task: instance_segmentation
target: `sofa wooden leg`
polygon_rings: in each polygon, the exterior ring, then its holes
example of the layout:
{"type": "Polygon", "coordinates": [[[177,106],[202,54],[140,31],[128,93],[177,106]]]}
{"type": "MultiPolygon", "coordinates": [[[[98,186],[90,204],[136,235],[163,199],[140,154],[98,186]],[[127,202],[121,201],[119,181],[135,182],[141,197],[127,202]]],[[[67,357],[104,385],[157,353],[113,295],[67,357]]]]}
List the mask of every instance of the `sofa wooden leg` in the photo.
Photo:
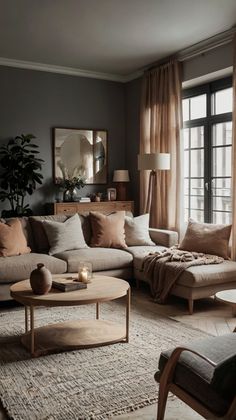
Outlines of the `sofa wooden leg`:
{"type": "Polygon", "coordinates": [[[193,313],[194,302],[193,299],[188,299],[188,304],[189,314],[192,315],[193,313]]]}

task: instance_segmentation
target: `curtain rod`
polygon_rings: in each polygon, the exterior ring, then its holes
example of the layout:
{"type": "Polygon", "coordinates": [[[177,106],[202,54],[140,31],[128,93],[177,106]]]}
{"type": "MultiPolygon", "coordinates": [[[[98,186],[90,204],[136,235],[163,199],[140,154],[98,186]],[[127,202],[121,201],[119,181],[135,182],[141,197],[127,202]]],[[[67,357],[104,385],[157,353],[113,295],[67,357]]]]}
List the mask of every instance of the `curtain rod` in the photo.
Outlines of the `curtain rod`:
{"type": "Polygon", "coordinates": [[[235,27],[223,32],[199,42],[176,53],[172,55],[159,60],[155,62],[150,66],[143,69],[143,71],[151,70],[158,66],[166,63],[171,59],[177,59],[182,62],[189,60],[195,57],[208,52],[221,46],[231,43],[236,32],[236,27],[235,27]]]}

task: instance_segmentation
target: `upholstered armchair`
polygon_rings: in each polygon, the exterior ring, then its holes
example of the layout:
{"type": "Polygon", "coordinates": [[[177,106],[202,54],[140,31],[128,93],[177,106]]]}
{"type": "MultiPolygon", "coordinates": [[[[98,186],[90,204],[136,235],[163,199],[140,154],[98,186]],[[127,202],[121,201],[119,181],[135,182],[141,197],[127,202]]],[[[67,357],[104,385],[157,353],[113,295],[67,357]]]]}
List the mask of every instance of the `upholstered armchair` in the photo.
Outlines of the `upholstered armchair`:
{"type": "Polygon", "coordinates": [[[178,347],[173,350],[162,352],[159,361],[159,370],[154,376],[156,381],[160,383],[158,405],[157,420],[163,420],[165,415],[165,411],[168,393],[170,391],[206,419],[236,420],[236,334],[232,333],[223,336],[215,337],[211,337],[191,343],[190,347],[178,347]]]}

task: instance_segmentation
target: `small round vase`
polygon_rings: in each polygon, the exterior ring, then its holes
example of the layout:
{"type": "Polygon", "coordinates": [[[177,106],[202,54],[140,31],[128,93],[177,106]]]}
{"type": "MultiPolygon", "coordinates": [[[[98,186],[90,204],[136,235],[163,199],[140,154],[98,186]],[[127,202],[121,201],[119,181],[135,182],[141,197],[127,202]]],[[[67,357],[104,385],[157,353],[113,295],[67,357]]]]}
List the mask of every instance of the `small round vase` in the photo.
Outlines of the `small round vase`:
{"type": "Polygon", "coordinates": [[[37,268],[31,272],[30,279],[30,284],[34,293],[40,295],[46,294],[50,291],[52,284],[52,275],[50,271],[41,263],[39,263],[38,265],[37,263],[37,268]]]}
{"type": "Polygon", "coordinates": [[[73,189],[69,189],[65,190],[63,196],[63,200],[66,202],[71,202],[78,201],[79,195],[78,190],[75,186],[73,189]]]}

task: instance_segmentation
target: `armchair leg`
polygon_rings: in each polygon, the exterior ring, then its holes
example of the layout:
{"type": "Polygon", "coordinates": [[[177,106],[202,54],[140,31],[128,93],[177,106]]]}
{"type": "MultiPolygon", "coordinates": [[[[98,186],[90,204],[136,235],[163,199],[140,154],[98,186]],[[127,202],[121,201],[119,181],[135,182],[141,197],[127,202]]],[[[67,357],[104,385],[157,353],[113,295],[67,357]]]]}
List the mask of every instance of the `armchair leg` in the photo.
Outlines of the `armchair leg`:
{"type": "Polygon", "coordinates": [[[192,315],[193,313],[194,302],[193,299],[188,299],[188,304],[189,314],[192,315]]]}
{"type": "Polygon", "coordinates": [[[168,394],[169,390],[167,385],[166,384],[162,384],[160,380],[160,382],[159,391],[157,409],[157,420],[164,420],[166,405],[168,394]]]}

